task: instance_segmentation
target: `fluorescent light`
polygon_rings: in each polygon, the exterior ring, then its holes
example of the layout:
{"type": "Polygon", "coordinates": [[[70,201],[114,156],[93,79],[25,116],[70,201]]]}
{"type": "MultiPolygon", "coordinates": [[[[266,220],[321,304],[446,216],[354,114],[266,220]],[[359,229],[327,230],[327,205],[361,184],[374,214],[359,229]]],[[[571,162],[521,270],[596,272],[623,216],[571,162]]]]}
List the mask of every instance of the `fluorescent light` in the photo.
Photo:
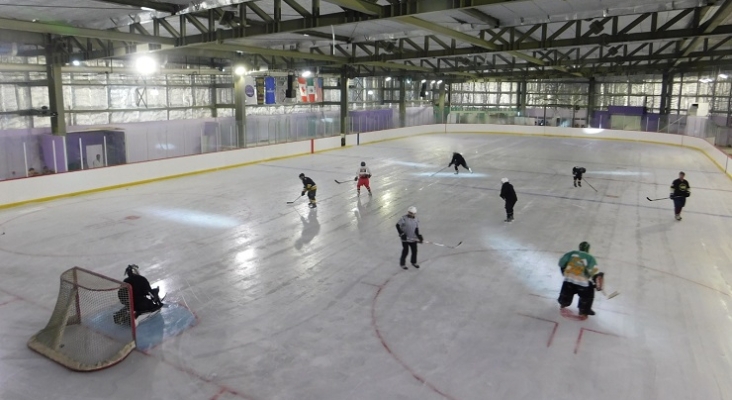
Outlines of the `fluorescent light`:
{"type": "Polygon", "coordinates": [[[387,82],[391,81],[393,79],[390,77],[386,77],[385,80],[387,82]]]}
{"type": "Polygon", "coordinates": [[[246,69],[244,66],[238,65],[240,66],[235,67],[234,72],[236,75],[241,76],[245,75],[246,73],[246,69]]]}
{"type": "Polygon", "coordinates": [[[311,77],[312,76],[312,72],[308,70],[306,70],[302,72],[301,76],[305,78],[311,77]]]}
{"type": "Polygon", "coordinates": [[[438,80],[437,82],[438,86],[440,83],[441,85],[443,81],[442,80],[438,80]]]}
{"type": "Polygon", "coordinates": [[[703,78],[699,80],[699,82],[704,83],[708,83],[712,82],[712,79],[708,78],[703,78]]]}
{"type": "Polygon", "coordinates": [[[79,66],[81,64],[79,60],[73,60],[72,63],[73,66],[79,66]]]}
{"type": "Polygon", "coordinates": [[[434,80],[433,80],[429,83],[434,84],[437,82],[434,80]]]}
{"type": "Polygon", "coordinates": [[[719,74],[718,77],[722,79],[727,79],[729,76],[726,74],[719,74]]]}
{"type": "Polygon", "coordinates": [[[426,83],[427,81],[428,80],[425,79],[421,80],[421,83],[426,83]]]}
{"type": "Polygon", "coordinates": [[[145,75],[150,75],[156,72],[158,68],[158,65],[156,60],[148,56],[142,56],[137,59],[136,64],[136,68],[140,74],[145,75]]]}
{"type": "Polygon", "coordinates": [[[306,33],[304,33],[303,36],[305,37],[309,37],[310,35],[306,33]]]}
{"type": "Polygon", "coordinates": [[[140,7],[142,10],[147,11],[155,12],[157,10],[147,7],[140,7]]]}
{"type": "Polygon", "coordinates": [[[373,95],[374,91],[373,93],[373,90],[368,90],[367,93],[369,95],[373,95]]]}

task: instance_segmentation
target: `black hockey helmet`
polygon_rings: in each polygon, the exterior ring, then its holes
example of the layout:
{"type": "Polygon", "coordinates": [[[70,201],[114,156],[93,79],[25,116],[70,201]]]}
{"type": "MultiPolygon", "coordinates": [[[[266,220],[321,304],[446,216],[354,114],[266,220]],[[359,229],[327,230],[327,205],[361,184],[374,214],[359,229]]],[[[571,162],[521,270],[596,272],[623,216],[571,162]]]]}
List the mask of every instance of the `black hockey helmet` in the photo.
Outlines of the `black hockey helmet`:
{"type": "Polygon", "coordinates": [[[128,276],[135,275],[139,275],[139,268],[137,265],[133,264],[129,265],[128,265],[125,271],[125,274],[128,276]]]}
{"type": "Polygon", "coordinates": [[[366,164],[366,163],[362,161],[361,164],[362,167],[367,165],[366,164]]]}
{"type": "Polygon", "coordinates": [[[579,244],[579,250],[585,252],[589,252],[590,248],[590,244],[588,242],[584,241],[579,244]]]}
{"type": "Polygon", "coordinates": [[[300,173],[299,176],[300,180],[301,179],[305,177],[305,174],[304,173],[300,173]]]}

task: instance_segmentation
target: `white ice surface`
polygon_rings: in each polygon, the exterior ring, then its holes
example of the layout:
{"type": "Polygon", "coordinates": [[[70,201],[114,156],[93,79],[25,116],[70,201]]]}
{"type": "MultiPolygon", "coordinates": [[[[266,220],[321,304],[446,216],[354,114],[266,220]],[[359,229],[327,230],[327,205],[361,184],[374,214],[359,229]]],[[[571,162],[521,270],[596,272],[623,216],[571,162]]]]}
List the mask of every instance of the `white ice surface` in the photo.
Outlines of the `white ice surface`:
{"type": "Polygon", "coordinates": [[[0,211],[0,272],[0,399],[220,399],[452,399],[732,400],[732,327],[731,292],[732,183],[700,152],[675,147],[624,142],[490,135],[426,135],[36,204],[0,211]],[[75,264],[119,279],[128,263],[134,263],[174,301],[185,304],[199,316],[197,325],[146,354],[137,351],[116,367],[93,373],[73,373],[26,348],[27,339],[46,324],[57,295],[59,273],[75,264]],[[582,322],[561,318],[555,298],[562,283],[556,260],[586,239],[606,276],[607,288],[622,293],[611,301],[596,296],[596,316],[582,322]],[[421,270],[398,269],[400,246],[394,225],[409,205],[417,205],[425,239],[460,246],[455,250],[425,244],[420,246],[421,270]],[[646,197],[664,197],[679,170],[685,170],[693,191],[680,223],[674,220],[671,201],[647,202],[646,197]],[[353,182],[337,185],[334,180],[350,180],[362,159],[373,170],[373,197],[356,198],[353,182]],[[302,198],[293,207],[285,204],[300,194],[299,172],[309,175],[318,183],[318,210],[311,213],[302,198]],[[516,221],[508,225],[498,193],[503,176],[509,177],[517,190],[516,221]],[[463,151],[475,174],[434,173],[448,164],[451,151],[463,151]],[[571,169],[576,164],[587,168],[586,180],[597,189],[572,187],[571,169]]]}

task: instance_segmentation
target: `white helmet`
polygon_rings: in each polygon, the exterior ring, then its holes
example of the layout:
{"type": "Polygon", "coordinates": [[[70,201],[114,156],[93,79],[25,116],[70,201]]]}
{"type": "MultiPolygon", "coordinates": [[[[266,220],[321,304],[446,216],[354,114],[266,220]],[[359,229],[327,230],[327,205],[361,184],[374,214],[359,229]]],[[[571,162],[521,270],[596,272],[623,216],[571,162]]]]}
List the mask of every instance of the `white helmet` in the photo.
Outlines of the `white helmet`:
{"type": "Polygon", "coordinates": [[[417,212],[417,208],[414,206],[410,206],[407,211],[408,211],[408,213],[412,214],[416,214],[417,212]]]}
{"type": "Polygon", "coordinates": [[[505,183],[509,182],[509,179],[505,177],[501,179],[502,184],[503,183],[505,183]]]}

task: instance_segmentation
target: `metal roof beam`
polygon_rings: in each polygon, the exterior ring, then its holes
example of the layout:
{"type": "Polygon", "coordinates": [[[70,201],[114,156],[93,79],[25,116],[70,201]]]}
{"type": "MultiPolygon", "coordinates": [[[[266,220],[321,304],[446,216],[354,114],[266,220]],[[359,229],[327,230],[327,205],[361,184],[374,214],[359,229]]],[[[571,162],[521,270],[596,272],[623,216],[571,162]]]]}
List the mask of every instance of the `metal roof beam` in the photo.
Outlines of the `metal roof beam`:
{"type": "Polygon", "coordinates": [[[380,5],[372,3],[362,0],[322,0],[329,3],[334,4],[346,9],[359,12],[365,14],[376,16],[380,16],[382,8],[380,5]]]}
{"type": "MultiPolygon", "coordinates": [[[[708,34],[712,32],[725,20],[732,14],[732,0],[726,0],[717,10],[715,14],[700,27],[703,34],[708,34]]],[[[686,57],[698,47],[704,39],[703,37],[694,37],[691,42],[684,50],[679,57],[675,64],[676,65],[680,63],[681,59],[686,57]]]]}
{"type": "MultiPolygon", "coordinates": [[[[465,42],[486,49],[506,53],[518,58],[539,66],[546,66],[545,62],[535,57],[513,50],[502,50],[500,46],[476,37],[435,24],[411,16],[399,18],[399,21],[405,23],[465,42]]],[[[563,72],[579,75],[562,67],[550,67],[563,72]]]]}
{"type": "Polygon", "coordinates": [[[153,43],[169,45],[175,45],[177,39],[119,32],[110,30],[100,30],[67,26],[38,22],[21,21],[10,19],[0,18],[0,25],[4,29],[25,32],[52,34],[64,36],[74,36],[88,38],[95,38],[105,40],[110,40],[139,43],[153,43]]]}
{"type": "Polygon", "coordinates": [[[498,19],[491,16],[477,9],[468,8],[460,11],[465,14],[481,21],[488,25],[492,28],[497,28],[500,26],[500,22],[498,19]]]}
{"type": "Polygon", "coordinates": [[[101,2],[134,7],[140,9],[144,8],[162,12],[166,12],[171,14],[175,14],[185,8],[176,4],[147,0],[94,0],[101,2]]]}

